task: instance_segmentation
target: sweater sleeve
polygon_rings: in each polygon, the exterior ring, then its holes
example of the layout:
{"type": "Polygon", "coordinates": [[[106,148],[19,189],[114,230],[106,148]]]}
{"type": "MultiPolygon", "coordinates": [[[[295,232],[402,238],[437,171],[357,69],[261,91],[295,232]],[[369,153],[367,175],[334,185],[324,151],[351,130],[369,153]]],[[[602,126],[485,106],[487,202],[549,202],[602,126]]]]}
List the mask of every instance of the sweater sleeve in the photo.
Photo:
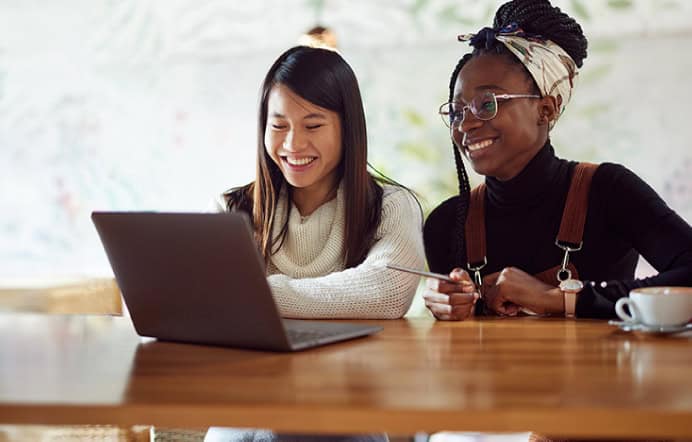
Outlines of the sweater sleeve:
{"type": "Polygon", "coordinates": [[[223,194],[217,196],[210,201],[207,206],[207,212],[214,213],[223,213],[228,211],[227,205],[225,200],[223,194]]]}
{"type": "Polygon", "coordinates": [[[422,223],[420,208],[410,193],[403,189],[396,189],[384,196],[381,221],[377,231],[377,240],[362,263],[355,267],[319,277],[297,279],[281,274],[274,274],[267,278],[282,316],[288,318],[350,318],[373,319],[394,319],[402,317],[409,309],[419,281],[418,276],[385,268],[388,263],[422,269],[424,264],[421,227],[422,223]]]}
{"type": "Polygon", "coordinates": [[[609,164],[602,166],[609,182],[604,193],[607,221],[613,234],[620,235],[623,241],[629,244],[659,272],[656,276],[641,279],[598,281],[585,281],[585,288],[580,294],[576,308],[577,315],[584,317],[613,317],[614,304],[619,298],[627,296],[632,289],[649,286],[692,286],[692,229],[689,224],[666,205],[656,192],[635,174],[622,166],[609,164]]]}

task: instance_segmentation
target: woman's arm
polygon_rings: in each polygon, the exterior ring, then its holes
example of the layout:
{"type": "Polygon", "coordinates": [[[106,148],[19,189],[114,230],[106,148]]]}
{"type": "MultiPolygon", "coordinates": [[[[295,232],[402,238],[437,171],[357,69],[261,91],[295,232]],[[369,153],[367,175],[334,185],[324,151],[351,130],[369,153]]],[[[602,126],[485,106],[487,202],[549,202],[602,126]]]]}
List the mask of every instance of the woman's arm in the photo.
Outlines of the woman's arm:
{"type": "Polygon", "coordinates": [[[603,195],[607,221],[613,234],[620,236],[625,243],[629,244],[659,272],[656,276],[640,279],[600,281],[586,281],[586,286],[579,295],[576,307],[576,316],[605,318],[614,316],[614,304],[619,298],[627,296],[631,289],[648,286],[692,286],[692,227],[671,209],[666,204],[650,186],[625,167],[611,164],[603,164],[597,173],[606,174],[608,185],[602,187],[608,192],[603,195]]]}
{"type": "Polygon", "coordinates": [[[409,192],[403,189],[396,189],[384,197],[381,222],[376,235],[377,240],[362,263],[355,267],[320,277],[297,279],[281,274],[270,275],[268,280],[282,316],[289,318],[338,318],[393,319],[402,317],[409,308],[419,282],[419,276],[387,269],[386,264],[390,263],[422,269],[424,265],[421,226],[422,222],[419,206],[409,192]]]}
{"type": "Polygon", "coordinates": [[[217,213],[223,213],[228,211],[228,207],[223,195],[219,195],[212,200],[209,205],[209,211],[217,213]]]}
{"type": "Polygon", "coordinates": [[[459,196],[454,196],[443,202],[431,212],[425,222],[423,233],[424,241],[425,253],[428,265],[431,271],[445,274],[450,272],[457,266],[462,265],[457,260],[455,253],[458,247],[458,243],[459,239],[455,237],[457,220],[457,206],[459,203],[459,196]]]}

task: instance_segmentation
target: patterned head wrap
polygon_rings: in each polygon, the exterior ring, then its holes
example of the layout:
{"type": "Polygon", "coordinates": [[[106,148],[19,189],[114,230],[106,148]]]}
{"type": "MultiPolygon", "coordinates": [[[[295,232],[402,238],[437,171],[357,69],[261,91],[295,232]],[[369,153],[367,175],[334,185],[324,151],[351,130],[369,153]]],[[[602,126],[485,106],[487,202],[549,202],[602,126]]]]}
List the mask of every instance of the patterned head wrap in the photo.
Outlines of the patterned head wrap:
{"type": "Polygon", "coordinates": [[[526,67],[538,86],[542,96],[551,96],[555,97],[559,106],[558,116],[550,124],[549,128],[551,130],[564,111],[571,98],[578,70],[575,62],[561,47],[553,42],[538,35],[526,33],[514,22],[498,30],[494,28],[484,28],[476,34],[463,34],[458,36],[458,41],[469,41],[474,48],[492,48],[495,40],[500,41],[526,67]]]}

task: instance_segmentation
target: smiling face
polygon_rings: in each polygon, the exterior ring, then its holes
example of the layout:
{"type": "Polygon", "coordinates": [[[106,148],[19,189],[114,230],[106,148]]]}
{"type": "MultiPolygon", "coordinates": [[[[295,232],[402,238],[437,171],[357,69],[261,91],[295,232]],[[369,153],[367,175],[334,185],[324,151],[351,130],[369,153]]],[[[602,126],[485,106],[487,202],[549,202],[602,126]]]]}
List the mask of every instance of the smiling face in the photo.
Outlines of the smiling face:
{"type": "MultiPolygon", "coordinates": [[[[498,101],[497,115],[493,119],[485,121],[478,119],[469,110],[465,113],[463,121],[453,129],[451,134],[455,144],[470,161],[473,168],[477,173],[507,181],[519,174],[546,142],[548,135],[548,121],[552,116],[550,99],[516,98],[498,101]]],[[[471,58],[460,71],[455,84],[453,101],[462,105],[470,103],[474,97],[489,91],[498,94],[534,94],[532,83],[527,74],[522,71],[521,67],[501,56],[487,54],[471,58]]]]}
{"type": "Polygon", "coordinates": [[[338,113],[318,106],[304,99],[285,86],[277,83],[270,91],[267,103],[267,121],[264,137],[264,144],[267,153],[279,168],[288,183],[294,187],[294,197],[301,194],[322,195],[322,199],[332,193],[338,184],[338,167],[342,157],[342,142],[340,117],[338,113]]]}

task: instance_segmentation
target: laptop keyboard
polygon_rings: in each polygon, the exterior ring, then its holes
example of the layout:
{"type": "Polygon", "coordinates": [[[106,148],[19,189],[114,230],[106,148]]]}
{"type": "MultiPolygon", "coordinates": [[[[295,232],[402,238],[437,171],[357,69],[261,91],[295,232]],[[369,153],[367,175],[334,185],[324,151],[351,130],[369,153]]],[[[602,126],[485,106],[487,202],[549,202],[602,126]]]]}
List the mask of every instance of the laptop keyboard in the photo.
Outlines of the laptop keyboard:
{"type": "Polygon", "coordinates": [[[336,335],[335,330],[307,330],[291,329],[287,329],[286,331],[290,341],[293,342],[303,342],[318,341],[321,339],[336,335]]]}
{"type": "Polygon", "coordinates": [[[300,320],[284,319],[283,322],[286,334],[291,344],[295,348],[304,348],[353,338],[370,334],[381,330],[381,327],[362,324],[334,322],[326,321],[306,321],[300,320]]]}

